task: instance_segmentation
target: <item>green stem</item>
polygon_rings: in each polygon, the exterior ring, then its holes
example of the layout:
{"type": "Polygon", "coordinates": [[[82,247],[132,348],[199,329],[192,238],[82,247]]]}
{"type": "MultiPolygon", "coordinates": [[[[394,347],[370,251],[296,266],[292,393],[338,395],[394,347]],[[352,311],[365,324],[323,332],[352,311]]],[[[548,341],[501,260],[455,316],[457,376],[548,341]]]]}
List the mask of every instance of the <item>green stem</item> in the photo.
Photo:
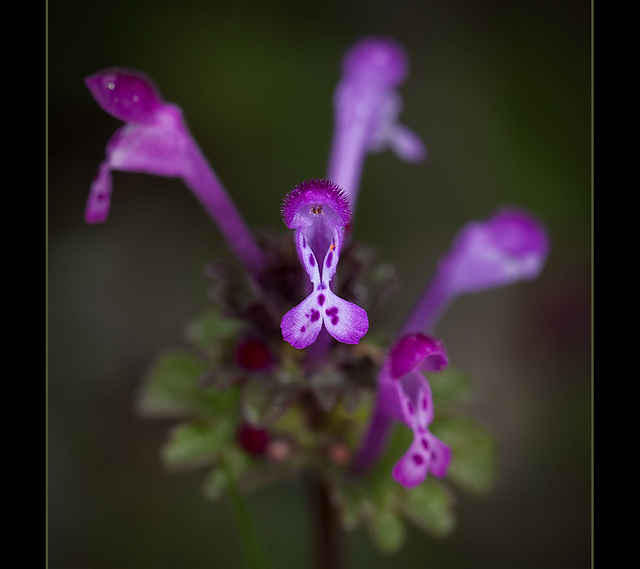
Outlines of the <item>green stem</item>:
{"type": "Polygon", "coordinates": [[[249,511],[236,486],[230,469],[225,463],[221,463],[221,468],[223,468],[226,474],[228,495],[232,509],[234,513],[238,527],[244,552],[246,556],[246,561],[248,569],[270,569],[271,565],[268,558],[264,544],[250,515],[249,511]]]}

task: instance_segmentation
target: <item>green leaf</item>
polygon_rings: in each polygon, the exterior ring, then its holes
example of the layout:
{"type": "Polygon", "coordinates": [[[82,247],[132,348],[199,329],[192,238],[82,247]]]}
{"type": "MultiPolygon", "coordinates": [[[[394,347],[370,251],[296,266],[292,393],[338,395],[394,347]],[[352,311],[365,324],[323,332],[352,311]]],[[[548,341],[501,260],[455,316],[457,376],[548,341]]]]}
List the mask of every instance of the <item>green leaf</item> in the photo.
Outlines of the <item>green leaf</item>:
{"type": "Polygon", "coordinates": [[[237,390],[219,391],[212,387],[201,387],[201,380],[209,370],[207,364],[200,358],[187,352],[177,350],[161,356],[144,379],[138,401],[138,408],[143,415],[165,417],[196,416],[217,416],[228,413],[237,400],[237,390]]]}
{"type": "Polygon", "coordinates": [[[297,392],[297,388],[274,384],[268,377],[257,376],[250,379],[244,386],[242,390],[242,409],[245,419],[254,426],[269,426],[286,412],[297,392]]]}
{"type": "Polygon", "coordinates": [[[202,490],[206,498],[212,500],[216,500],[222,497],[226,493],[227,485],[227,476],[220,468],[216,467],[210,471],[205,480],[202,490]]]}
{"type": "Polygon", "coordinates": [[[213,462],[217,457],[221,449],[231,442],[235,431],[234,424],[229,421],[220,420],[213,422],[196,422],[179,425],[172,430],[169,440],[162,450],[162,457],[167,466],[174,469],[193,469],[213,462]]]}
{"type": "Polygon", "coordinates": [[[430,384],[435,408],[439,410],[448,406],[465,401],[471,395],[472,389],[470,377],[460,370],[453,368],[448,368],[440,372],[433,372],[428,374],[429,384],[430,384]]]}
{"type": "Polygon", "coordinates": [[[227,492],[227,485],[229,475],[233,476],[234,480],[240,480],[244,478],[252,465],[250,458],[244,452],[234,445],[227,445],[213,469],[208,474],[205,479],[203,486],[203,494],[209,499],[218,499],[227,492]],[[224,464],[224,468],[220,467],[224,464]]]}
{"type": "Polygon", "coordinates": [[[455,525],[455,515],[453,509],[453,500],[451,494],[443,484],[429,476],[423,483],[411,489],[404,490],[400,508],[403,514],[425,532],[440,537],[449,534],[455,525]]]}
{"type": "Polygon", "coordinates": [[[187,328],[187,337],[194,345],[205,353],[209,357],[215,360],[220,357],[220,344],[224,339],[232,338],[238,334],[242,328],[242,322],[236,319],[228,318],[221,315],[219,310],[211,310],[195,321],[187,328]]]}
{"type": "Polygon", "coordinates": [[[392,553],[398,550],[404,544],[405,538],[405,528],[401,517],[390,509],[386,508],[377,511],[370,517],[365,520],[366,526],[375,545],[382,551],[386,553],[392,553]]]}
{"type": "Polygon", "coordinates": [[[340,519],[342,526],[345,530],[352,530],[356,528],[360,521],[360,514],[358,506],[353,500],[341,493],[340,494],[340,498],[341,498],[339,510],[340,519]]]}
{"type": "Polygon", "coordinates": [[[496,444],[494,438],[485,428],[470,418],[461,416],[447,416],[439,418],[432,424],[431,429],[436,436],[451,447],[452,453],[452,460],[449,466],[447,478],[464,489],[479,494],[486,493],[491,487],[495,478],[497,468],[496,461],[496,444]]]}

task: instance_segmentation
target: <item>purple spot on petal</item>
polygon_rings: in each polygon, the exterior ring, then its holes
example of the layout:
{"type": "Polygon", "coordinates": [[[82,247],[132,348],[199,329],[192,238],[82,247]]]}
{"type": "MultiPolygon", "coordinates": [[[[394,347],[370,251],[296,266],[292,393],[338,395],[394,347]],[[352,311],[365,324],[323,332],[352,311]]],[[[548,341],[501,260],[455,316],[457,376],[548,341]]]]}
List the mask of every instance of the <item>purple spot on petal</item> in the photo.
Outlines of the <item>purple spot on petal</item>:
{"type": "Polygon", "coordinates": [[[325,296],[322,294],[321,293],[318,297],[318,302],[319,306],[322,306],[324,304],[325,300],[325,296]]]}
{"type": "Polygon", "coordinates": [[[316,310],[312,309],[311,312],[311,321],[313,322],[317,321],[320,317],[320,312],[316,310]]]}
{"type": "Polygon", "coordinates": [[[421,465],[424,463],[424,459],[422,455],[418,454],[411,455],[413,460],[416,465],[421,465]]]}
{"type": "Polygon", "coordinates": [[[306,328],[307,327],[303,326],[300,328],[300,332],[303,333],[305,332],[306,328]]]}
{"type": "Polygon", "coordinates": [[[311,266],[315,266],[315,259],[312,253],[311,255],[310,253],[309,258],[309,263],[311,266]]]}
{"type": "Polygon", "coordinates": [[[429,450],[429,446],[428,442],[426,438],[421,438],[421,444],[425,451],[427,451],[429,450]]]}
{"type": "Polygon", "coordinates": [[[305,248],[306,248],[306,239],[303,237],[302,247],[305,248]]]}
{"type": "Polygon", "coordinates": [[[423,410],[427,410],[428,404],[427,398],[425,396],[422,400],[422,406],[423,410]]]}
{"type": "Polygon", "coordinates": [[[333,251],[330,251],[327,257],[326,264],[326,266],[329,268],[331,266],[333,257],[333,251]]]}
{"type": "Polygon", "coordinates": [[[337,317],[338,312],[338,308],[334,306],[330,308],[325,311],[326,315],[331,318],[331,322],[334,326],[338,324],[339,320],[338,315],[337,317]]]}

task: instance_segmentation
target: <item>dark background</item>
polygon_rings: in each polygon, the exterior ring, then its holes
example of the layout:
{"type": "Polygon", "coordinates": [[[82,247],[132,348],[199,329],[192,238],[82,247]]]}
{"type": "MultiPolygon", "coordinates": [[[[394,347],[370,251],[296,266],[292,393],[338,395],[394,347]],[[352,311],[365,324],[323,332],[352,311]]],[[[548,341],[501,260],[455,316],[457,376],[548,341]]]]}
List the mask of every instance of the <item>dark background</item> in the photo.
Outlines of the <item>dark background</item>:
{"type": "MultiPolygon", "coordinates": [[[[279,202],[291,186],[310,177],[324,177],[332,128],[331,100],[342,52],[362,35],[387,34],[403,42],[411,58],[411,75],[401,90],[406,104],[401,119],[423,137],[430,153],[422,165],[407,165],[388,153],[367,158],[355,223],[356,236],[377,246],[382,258],[396,263],[403,285],[376,328],[391,333],[401,322],[460,226],[470,220],[486,218],[498,205],[514,203],[535,212],[549,228],[553,249],[540,280],[457,300],[435,331],[447,345],[452,364],[470,372],[476,388],[468,411],[497,435],[500,471],[494,490],[484,498],[458,492],[458,523],[452,536],[438,541],[410,528],[406,547],[395,556],[379,555],[363,528],[346,535],[349,568],[577,569],[591,566],[591,6],[589,1],[290,2],[81,2],[53,0],[48,3],[48,554],[51,568],[167,569],[232,568],[242,566],[242,551],[227,502],[207,502],[201,495],[202,474],[169,474],[158,459],[167,424],[139,418],[134,409],[136,390],[145,371],[162,348],[181,343],[186,322],[210,306],[203,269],[209,261],[229,254],[214,224],[179,180],[116,172],[111,213],[106,225],[88,226],[81,219],[87,192],[109,137],[120,123],[100,110],[83,85],[84,76],[113,65],[141,69],[155,79],[166,99],[181,105],[191,131],[251,226],[280,229],[279,202]]],[[[308,506],[301,483],[282,483],[252,494],[248,501],[278,569],[308,568],[311,544],[308,506]]]]}

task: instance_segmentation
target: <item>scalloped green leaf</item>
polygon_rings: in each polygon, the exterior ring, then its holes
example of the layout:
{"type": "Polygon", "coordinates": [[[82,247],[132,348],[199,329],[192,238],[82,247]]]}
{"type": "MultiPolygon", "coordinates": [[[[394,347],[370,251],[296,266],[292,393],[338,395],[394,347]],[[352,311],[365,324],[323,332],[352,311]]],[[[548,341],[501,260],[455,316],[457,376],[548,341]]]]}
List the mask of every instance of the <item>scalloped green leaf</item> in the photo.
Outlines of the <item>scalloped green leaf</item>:
{"type": "Polygon", "coordinates": [[[213,422],[196,422],[181,424],[172,430],[168,441],[162,449],[162,458],[168,467],[174,469],[193,469],[214,462],[221,450],[232,441],[235,430],[235,424],[229,421],[217,421],[213,422]]]}
{"type": "Polygon", "coordinates": [[[441,483],[429,476],[423,483],[414,488],[405,490],[400,506],[403,515],[424,531],[434,536],[441,537],[450,533],[455,524],[455,518],[453,498],[448,489],[441,483]]]}
{"type": "Polygon", "coordinates": [[[207,364],[197,356],[181,350],[177,350],[165,354],[158,359],[146,376],[139,394],[138,407],[141,414],[149,416],[168,417],[194,416],[198,417],[217,416],[229,412],[237,398],[236,390],[219,391],[212,387],[202,387],[201,382],[209,370],[207,364]]]}
{"type": "Polygon", "coordinates": [[[435,408],[440,410],[445,407],[450,406],[454,404],[463,402],[469,398],[472,392],[472,382],[467,374],[458,369],[452,368],[448,368],[442,371],[427,374],[431,388],[435,408]]]}
{"type": "Polygon", "coordinates": [[[486,493],[492,487],[497,470],[496,449],[496,443],[492,434],[484,427],[472,419],[462,416],[448,416],[439,418],[432,424],[431,429],[436,436],[451,447],[452,453],[452,459],[448,471],[447,478],[465,490],[480,494],[486,493]]]}
{"type": "Polygon", "coordinates": [[[347,531],[355,529],[359,525],[360,519],[360,513],[357,504],[347,496],[340,492],[340,501],[339,514],[342,527],[347,531]]]}
{"type": "Polygon", "coordinates": [[[377,511],[365,520],[365,524],[374,543],[380,550],[386,553],[392,553],[401,548],[405,540],[405,527],[401,517],[391,509],[386,508],[377,511]]]}
{"type": "Polygon", "coordinates": [[[221,457],[220,462],[225,464],[223,469],[218,464],[208,472],[202,487],[203,492],[206,498],[213,500],[217,499],[226,494],[229,480],[229,476],[233,476],[234,480],[241,481],[250,466],[250,459],[241,451],[236,447],[230,446],[224,449],[224,456],[221,457]]]}
{"type": "Polygon", "coordinates": [[[216,467],[210,471],[206,477],[202,489],[204,494],[207,499],[216,500],[222,497],[227,491],[227,474],[219,468],[216,467]]]}
{"type": "Polygon", "coordinates": [[[219,345],[221,341],[233,337],[239,333],[243,326],[242,322],[239,320],[222,316],[219,310],[214,309],[206,313],[191,323],[187,329],[187,338],[198,348],[213,359],[217,359],[220,354],[220,349],[219,345]]]}
{"type": "Polygon", "coordinates": [[[359,521],[366,521],[375,511],[388,509],[389,505],[396,503],[398,494],[403,488],[392,478],[391,473],[393,465],[406,449],[411,439],[411,434],[409,430],[404,428],[398,428],[393,430],[385,452],[371,469],[356,479],[341,484],[340,492],[343,514],[343,523],[350,527],[355,527],[359,521]]]}

